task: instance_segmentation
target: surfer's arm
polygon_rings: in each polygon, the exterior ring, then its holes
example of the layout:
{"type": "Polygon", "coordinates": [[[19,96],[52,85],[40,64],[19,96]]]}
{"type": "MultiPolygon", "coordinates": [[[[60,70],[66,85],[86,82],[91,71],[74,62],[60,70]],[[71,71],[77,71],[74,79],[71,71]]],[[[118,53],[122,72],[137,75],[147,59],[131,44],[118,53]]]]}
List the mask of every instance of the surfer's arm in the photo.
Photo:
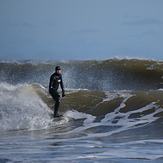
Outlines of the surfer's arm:
{"type": "Polygon", "coordinates": [[[49,85],[49,89],[52,88],[53,78],[51,75],[49,85]]]}
{"type": "Polygon", "coordinates": [[[61,78],[61,83],[60,84],[62,91],[62,97],[66,96],[65,95],[64,87],[62,79],[61,78]]]}

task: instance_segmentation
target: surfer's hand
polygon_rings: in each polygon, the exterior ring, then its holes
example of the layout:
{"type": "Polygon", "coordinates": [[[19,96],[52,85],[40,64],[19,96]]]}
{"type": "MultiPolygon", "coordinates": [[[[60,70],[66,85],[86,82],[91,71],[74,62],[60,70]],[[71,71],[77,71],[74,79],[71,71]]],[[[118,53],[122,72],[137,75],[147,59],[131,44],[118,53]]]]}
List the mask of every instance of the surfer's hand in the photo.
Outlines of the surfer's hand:
{"type": "Polygon", "coordinates": [[[62,96],[63,97],[66,95],[63,93],[62,96]]]}

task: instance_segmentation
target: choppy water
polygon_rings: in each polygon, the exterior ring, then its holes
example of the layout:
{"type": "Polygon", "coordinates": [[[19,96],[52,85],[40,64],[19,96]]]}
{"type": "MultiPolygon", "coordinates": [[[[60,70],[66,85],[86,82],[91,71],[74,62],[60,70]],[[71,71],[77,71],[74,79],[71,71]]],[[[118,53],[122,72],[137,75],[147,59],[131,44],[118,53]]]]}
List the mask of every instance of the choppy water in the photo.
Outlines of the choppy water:
{"type": "Polygon", "coordinates": [[[0,62],[0,73],[1,77],[0,84],[0,162],[35,162],[104,162],[122,163],[131,162],[163,162],[163,65],[163,61],[143,60],[125,60],[111,59],[103,61],[77,61],[55,62],[0,62]],[[63,78],[65,85],[66,93],[66,97],[62,98],[60,110],[64,117],[53,122],[51,118],[54,103],[48,92],[49,77],[57,65],[61,65],[63,72],[63,78]]]}

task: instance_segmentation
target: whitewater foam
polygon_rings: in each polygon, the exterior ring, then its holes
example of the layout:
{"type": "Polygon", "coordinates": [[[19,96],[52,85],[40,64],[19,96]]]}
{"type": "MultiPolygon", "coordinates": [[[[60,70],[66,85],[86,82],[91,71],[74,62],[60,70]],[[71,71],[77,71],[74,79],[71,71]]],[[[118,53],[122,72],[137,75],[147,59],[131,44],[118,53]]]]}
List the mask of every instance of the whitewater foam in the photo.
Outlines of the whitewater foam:
{"type": "Polygon", "coordinates": [[[0,131],[15,130],[34,130],[44,128],[46,128],[49,120],[50,118],[47,105],[40,99],[36,93],[32,88],[32,87],[26,84],[12,85],[5,83],[0,83],[0,109],[1,107],[0,116],[0,121],[1,125],[0,127],[0,131]]]}

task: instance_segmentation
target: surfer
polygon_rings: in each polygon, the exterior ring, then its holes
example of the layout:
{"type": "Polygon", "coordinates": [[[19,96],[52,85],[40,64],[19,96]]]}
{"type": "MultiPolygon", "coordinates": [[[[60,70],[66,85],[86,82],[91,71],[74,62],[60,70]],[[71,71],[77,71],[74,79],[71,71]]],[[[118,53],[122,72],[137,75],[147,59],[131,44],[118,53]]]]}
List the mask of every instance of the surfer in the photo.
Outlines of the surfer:
{"type": "Polygon", "coordinates": [[[65,95],[65,93],[63,83],[61,72],[61,68],[58,66],[56,67],[55,68],[55,73],[52,74],[50,78],[49,87],[49,92],[51,96],[52,96],[55,101],[54,110],[54,116],[53,116],[54,118],[59,116],[58,113],[58,111],[60,103],[60,96],[58,92],[57,91],[59,87],[59,84],[62,90],[62,97],[66,96],[65,95]]]}

